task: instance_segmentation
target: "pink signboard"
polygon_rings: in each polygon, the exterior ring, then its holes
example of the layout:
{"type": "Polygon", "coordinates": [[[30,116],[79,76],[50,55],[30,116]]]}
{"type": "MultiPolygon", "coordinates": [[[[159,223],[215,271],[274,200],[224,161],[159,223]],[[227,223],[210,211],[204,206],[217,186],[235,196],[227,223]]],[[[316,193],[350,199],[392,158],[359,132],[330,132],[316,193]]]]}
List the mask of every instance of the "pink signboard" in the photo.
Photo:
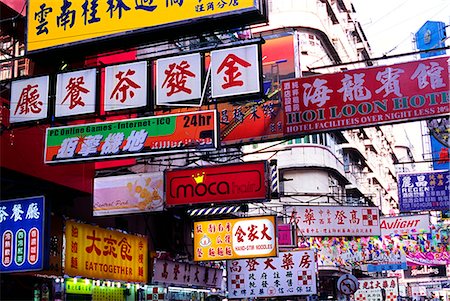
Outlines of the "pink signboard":
{"type": "Polygon", "coordinates": [[[277,229],[278,227],[278,243],[279,247],[295,247],[296,245],[296,239],[295,235],[296,231],[294,230],[294,226],[290,224],[278,224],[277,229]]]}
{"type": "Polygon", "coordinates": [[[284,135],[292,135],[302,133],[327,131],[333,129],[341,129],[404,121],[416,120],[450,114],[449,97],[449,69],[448,64],[449,56],[415,61],[393,65],[347,71],[338,73],[321,75],[287,80],[282,82],[282,94],[285,113],[285,122],[284,135]]]}

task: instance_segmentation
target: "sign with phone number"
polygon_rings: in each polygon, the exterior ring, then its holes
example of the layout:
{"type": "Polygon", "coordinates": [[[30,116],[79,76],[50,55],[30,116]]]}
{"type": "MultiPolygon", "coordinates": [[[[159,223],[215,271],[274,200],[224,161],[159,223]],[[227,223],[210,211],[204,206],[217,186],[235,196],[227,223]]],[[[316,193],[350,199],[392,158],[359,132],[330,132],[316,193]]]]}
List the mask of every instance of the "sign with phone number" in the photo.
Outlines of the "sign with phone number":
{"type": "Polygon", "coordinates": [[[123,120],[117,121],[48,128],[46,132],[45,152],[44,159],[45,163],[56,163],[105,159],[163,153],[188,151],[193,149],[197,151],[209,151],[218,147],[218,122],[216,110],[207,110],[185,113],[123,120]]]}

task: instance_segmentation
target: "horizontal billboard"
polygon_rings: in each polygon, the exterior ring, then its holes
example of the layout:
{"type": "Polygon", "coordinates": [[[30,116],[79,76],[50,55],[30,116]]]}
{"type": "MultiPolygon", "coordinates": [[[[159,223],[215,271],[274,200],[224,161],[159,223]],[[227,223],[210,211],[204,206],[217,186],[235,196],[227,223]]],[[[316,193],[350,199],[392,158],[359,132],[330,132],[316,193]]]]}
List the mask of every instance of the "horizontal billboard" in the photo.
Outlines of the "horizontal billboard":
{"type": "Polygon", "coordinates": [[[385,301],[396,301],[399,294],[398,278],[381,278],[359,279],[359,288],[354,294],[355,301],[356,300],[385,301]]]}
{"type": "Polygon", "coordinates": [[[117,231],[104,229],[97,226],[79,223],[68,220],[65,226],[65,252],[64,273],[70,276],[77,276],[100,279],[105,279],[143,283],[147,283],[148,277],[147,273],[148,261],[148,246],[147,237],[127,234],[117,231]]]}
{"type": "Polygon", "coordinates": [[[383,236],[394,235],[417,234],[430,233],[430,218],[428,214],[423,214],[421,215],[400,216],[386,217],[381,217],[381,224],[380,222],[381,234],[383,236]]]}
{"type": "Polygon", "coordinates": [[[170,115],[147,117],[117,121],[48,128],[46,132],[44,163],[55,163],[117,158],[117,157],[140,156],[159,153],[184,152],[190,150],[203,151],[216,149],[218,143],[217,132],[217,122],[216,111],[209,110],[170,115]]]}
{"type": "Polygon", "coordinates": [[[269,199],[269,185],[268,166],[266,161],[253,162],[193,168],[176,170],[165,170],[166,200],[167,206],[171,206],[193,204],[204,204],[243,201],[264,201],[269,199]]]}
{"type": "Polygon", "coordinates": [[[162,211],[164,207],[164,197],[163,172],[156,172],[152,173],[148,173],[96,178],[94,180],[93,205],[93,216],[99,216],[135,213],[142,213],[147,212],[162,211]]]}
{"type": "Polygon", "coordinates": [[[317,293],[317,266],[314,251],[308,250],[299,250],[288,252],[280,252],[278,256],[273,258],[240,260],[227,261],[227,274],[229,298],[233,299],[254,298],[268,298],[301,295],[311,295],[317,293]]]}
{"type": "Polygon", "coordinates": [[[285,122],[284,135],[293,135],[368,126],[405,121],[417,120],[446,115],[450,114],[449,97],[449,69],[448,64],[449,56],[415,61],[393,65],[354,70],[331,74],[313,76],[282,81],[282,95],[285,114],[285,122]]]}
{"type": "Polygon", "coordinates": [[[400,211],[403,212],[429,210],[449,210],[450,206],[450,193],[449,188],[450,186],[449,179],[450,181],[449,170],[437,170],[437,171],[409,173],[398,173],[398,180],[399,202],[400,211]]]}
{"type": "Polygon", "coordinates": [[[194,261],[212,261],[234,259],[264,257],[271,257],[276,256],[278,251],[276,234],[276,223],[275,216],[262,216],[256,217],[203,221],[199,222],[194,222],[194,261]]]}
{"type": "Polygon", "coordinates": [[[218,20],[222,21],[221,28],[229,18],[233,26],[262,22],[266,21],[266,13],[263,1],[253,0],[225,1],[212,1],[208,2],[175,0],[155,0],[147,1],[143,0],[99,1],[72,0],[63,2],[55,0],[46,1],[30,0],[28,4],[27,21],[27,51],[31,52],[58,47],[76,45],[76,44],[121,37],[124,44],[130,46],[128,39],[139,34],[147,40],[155,39],[154,35],[149,34],[158,31],[172,29],[172,36],[178,32],[180,36],[186,29],[182,25],[188,25],[192,27],[208,20],[208,30],[214,30],[210,27],[219,27],[218,20]]]}
{"type": "Polygon", "coordinates": [[[44,248],[46,244],[44,240],[46,231],[45,226],[46,219],[45,200],[43,196],[24,198],[2,201],[0,201],[0,233],[1,237],[0,250],[0,272],[15,272],[34,271],[43,270],[45,259],[48,255],[44,248]]]}
{"type": "Polygon", "coordinates": [[[285,206],[287,216],[290,216],[292,221],[295,221],[298,230],[302,236],[369,236],[380,235],[380,226],[379,209],[376,207],[349,207],[327,206],[285,206]]]}

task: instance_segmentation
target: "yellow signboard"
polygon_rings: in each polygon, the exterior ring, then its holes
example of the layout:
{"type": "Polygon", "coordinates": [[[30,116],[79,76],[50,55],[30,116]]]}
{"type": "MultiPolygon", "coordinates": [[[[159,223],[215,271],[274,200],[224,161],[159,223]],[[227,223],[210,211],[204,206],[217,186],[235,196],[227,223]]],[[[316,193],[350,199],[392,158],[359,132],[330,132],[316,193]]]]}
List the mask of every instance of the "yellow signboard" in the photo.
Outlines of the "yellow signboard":
{"type": "Polygon", "coordinates": [[[270,257],[277,256],[277,240],[275,216],[264,216],[260,217],[255,217],[197,222],[194,223],[194,261],[204,261],[208,260],[212,261],[221,260],[247,258],[270,257]]]}
{"type": "Polygon", "coordinates": [[[190,22],[194,19],[207,18],[231,14],[235,15],[249,11],[259,11],[260,0],[205,0],[201,1],[195,0],[63,0],[28,0],[27,52],[89,40],[122,34],[137,30],[147,30],[152,27],[158,28],[163,27],[178,26],[182,23],[190,22]]]}
{"type": "Polygon", "coordinates": [[[148,262],[148,249],[147,238],[139,236],[126,234],[116,231],[103,229],[99,227],[70,221],[66,221],[65,234],[65,262],[64,273],[70,276],[80,276],[84,277],[146,283],[148,278],[147,272],[148,262]]]}

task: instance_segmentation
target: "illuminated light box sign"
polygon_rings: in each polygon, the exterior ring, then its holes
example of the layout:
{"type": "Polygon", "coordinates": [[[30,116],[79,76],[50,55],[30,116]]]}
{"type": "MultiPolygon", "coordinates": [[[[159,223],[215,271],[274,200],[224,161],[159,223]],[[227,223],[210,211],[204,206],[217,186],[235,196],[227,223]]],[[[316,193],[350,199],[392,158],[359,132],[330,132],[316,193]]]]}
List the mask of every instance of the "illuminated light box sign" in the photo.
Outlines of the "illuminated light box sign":
{"type": "Polygon", "coordinates": [[[207,203],[219,203],[233,201],[264,201],[269,199],[268,167],[265,161],[254,162],[194,168],[177,170],[169,170],[165,171],[166,199],[167,206],[207,203]]]}
{"type": "Polygon", "coordinates": [[[93,216],[99,216],[122,214],[162,211],[164,207],[163,203],[164,199],[163,172],[155,172],[151,173],[135,174],[109,177],[95,178],[94,181],[93,204],[93,216]]]}
{"type": "Polygon", "coordinates": [[[420,215],[409,215],[389,217],[381,217],[381,224],[380,222],[381,234],[382,236],[393,235],[400,234],[398,235],[411,234],[415,234],[430,233],[430,218],[428,214],[424,214],[420,215]]]}
{"type": "Polygon", "coordinates": [[[118,121],[59,127],[47,128],[46,135],[44,161],[47,163],[70,162],[133,156],[140,156],[149,154],[179,152],[192,150],[203,151],[216,149],[218,143],[217,132],[217,123],[216,110],[200,111],[180,114],[122,120],[118,121]]]}
{"type": "Polygon", "coordinates": [[[285,114],[285,122],[284,135],[291,135],[327,131],[333,129],[343,129],[397,122],[417,120],[446,115],[450,113],[449,98],[449,70],[448,63],[449,57],[447,56],[392,65],[347,71],[333,74],[328,74],[287,80],[282,82],[282,95],[285,114]]]}
{"type": "Polygon", "coordinates": [[[1,257],[0,272],[18,272],[43,270],[45,258],[47,257],[44,246],[45,218],[45,198],[42,196],[28,198],[0,201],[0,230],[1,238],[0,251],[1,257]]]}
{"type": "Polygon", "coordinates": [[[369,236],[380,235],[380,226],[379,209],[376,207],[348,207],[326,206],[286,206],[286,212],[297,225],[297,229],[301,232],[302,236],[369,236]]]}
{"type": "Polygon", "coordinates": [[[272,258],[239,260],[227,261],[227,273],[229,298],[257,298],[301,295],[309,295],[317,293],[317,278],[316,280],[317,266],[314,251],[308,250],[301,250],[303,251],[280,252],[278,257],[272,258]]]}
{"type": "Polygon", "coordinates": [[[117,280],[134,282],[147,283],[148,250],[147,237],[127,234],[118,231],[103,229],[99,227],[67,220],[65,227],[65,250],[64,273],[70,276],[79,276],[91,278],[117,280]]]}
{"type": "Polygon", "coordinates": [[[450,194],[449,189],[450,185],[449,180],[449,170],[440,170],[436,171],[411,173],[402,173],[398,174],[399,208],[401,212],[428,210],[448,210],[450,207],[450,194]]]}
{"type": "Polygon", "coordinates": [[[63,47],[113,38],[121,38],[122,43],[132,42],[131,38],[147,33],[145,38],[150,40],[150,32],[173,29],[182,35],[182,25],[197,26],[208,21],[208,30],[214,30],[210,27],[223,27],[228,18],[233,26],[263,22],[267,20],[265,2],[258,0],[221,1],[201,2],[197,1],[133,0],[111,1],[103,0],[95,1],[73,0],[62,3],[56,0],[44,1],[30,0],[28,4],[27,23],[27,52],[41,51],[47,48],[63,47]]]}
{"type": "Polygon", "coordinates": [[[275,216],[263,216],[257,217],[196,222],[194,224],[194,261],[221,260],[263,257],[271,257],[276,256],[278,251],[276,233],[276,225],[275,216]]]}

